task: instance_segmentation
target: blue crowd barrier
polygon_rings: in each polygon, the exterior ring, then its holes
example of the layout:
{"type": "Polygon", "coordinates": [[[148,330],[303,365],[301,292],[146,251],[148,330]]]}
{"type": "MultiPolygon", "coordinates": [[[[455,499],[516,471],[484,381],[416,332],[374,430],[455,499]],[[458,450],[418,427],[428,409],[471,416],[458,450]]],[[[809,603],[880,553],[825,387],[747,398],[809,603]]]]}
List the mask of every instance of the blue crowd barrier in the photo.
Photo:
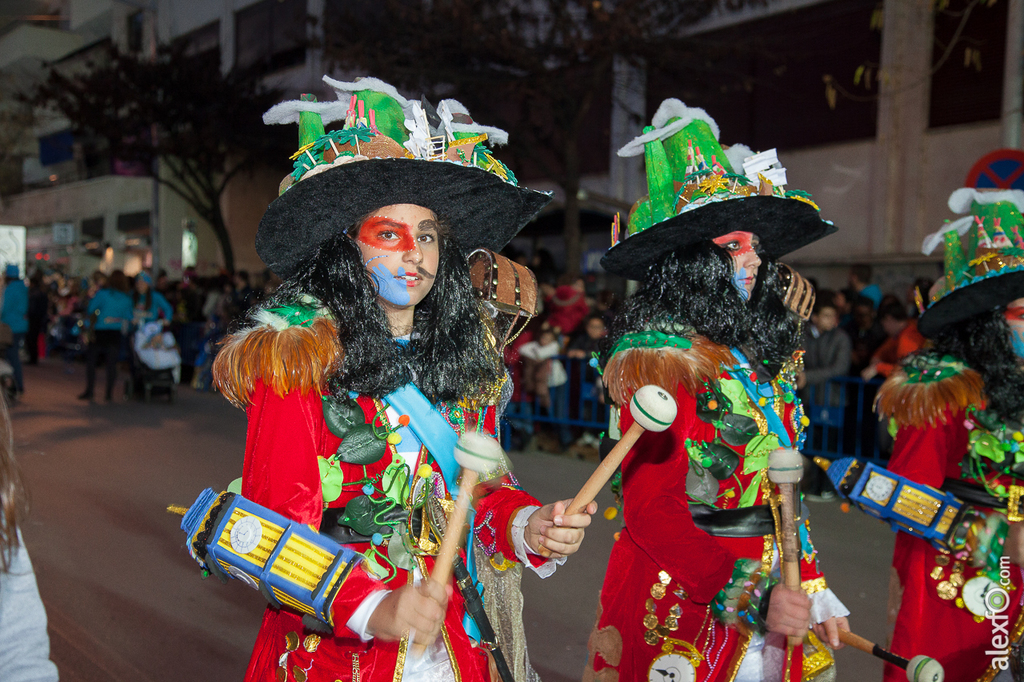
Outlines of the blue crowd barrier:
{"type": "MultiPolygon", "coordinates": [[[[808,457],[820,456],[830,460],[845,456],[852,456],[884,466],[887,462],[891,443],[884,424],[880,423],[873,409],[874,400],[882,380],[876,379],[866,382],[858,377],[839,376],[831,379],[822,385],[808,387],[801,392],[805,413],[809,420],[803,451],[808,457]]],[[[500,433],[504,447],[511,450],[513,429],[526,434],[525,440],[534,432],[534,423],[549,424],[556,427],[563,445],[568,445],[573,428],[604,432],[608,424],[608,407],[601,399],[595,371],[587,360],[560,356],[555,359],[564,365],[568,379],[562,386],[549,388],[550,407],[544,408],[536,395],[510,402],[503,416],[500,433]]]]}
{"type": "Polygon", "coordinates": [[[175,326],[174,332],[181,356],[183,365],[194,365],[197,356],[200,350],[205,331],[205,323],[199,322],[192,323],[183,323],[175,326]]]}
{"type": "Polygon", "coordinates": [[[874,411],[874,401],[883,380],[877,378],[866,382],[858,377],[841,376],[832,378],[822,385],[810,386],[801,392],[805,413],[810,422],[807,431],[807,437],[802,450],[809,457],[819,456],[830,460],[845,456],[852,456],[885,466],[891,449],[891,441],[884,423],[880,422],[874,411]]]}
{"type": "Polygon", "coordinates": [[[589,359],[571,358],[560,356],[552,359],[563,364],[568,380],[560,386],[548,388],[550,407],[544,408],[538,396],[529,396],[524,399],[511,401],[507,407],[502,420],[500,436],[504,447],[511,450],[513,428],[532,435],[535,422],[557,426],[563,446],[567,446],[570,441],[573,427],[603,432],[608,428],[608,407],[604,403],[596,369],[590,366],[589,359]]]}

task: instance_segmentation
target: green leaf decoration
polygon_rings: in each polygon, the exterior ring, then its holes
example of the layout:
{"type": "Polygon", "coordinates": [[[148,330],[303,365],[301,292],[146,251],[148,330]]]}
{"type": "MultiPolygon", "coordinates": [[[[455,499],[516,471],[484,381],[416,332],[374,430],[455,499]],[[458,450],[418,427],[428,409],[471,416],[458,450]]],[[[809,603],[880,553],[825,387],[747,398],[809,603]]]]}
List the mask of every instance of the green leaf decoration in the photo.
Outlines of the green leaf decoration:
{"type": "Polygon", "coordinates": [[[403,504],[408,480],[408,468],[401,459],[400,457],[396,457],[396,461],[387,467],[382,475],[381,488],[386,496],[398,505],[403,504]]]}
{"type": "Polygon", "coordinates": [[[744,464],[743,473],[748,474],[756,470],[760,470],[767,467],[770,453],[780,447],[780,443],[777,436],[773,434],[769,434],[764,436],[758,436],[750,440],[746,448],[744,455],[744,464]]]}
{"type": "Polygon", "coordinates": [[[1005,453],[998,438],[989,433],[977,430],[971,432],[970,440],[972,449],[979,456],[987,458],[997,463],[1002,463],[1005,458],[1005,453]]]}
{"type": "Polygon", "coordinates": [[[753,478],[748,486],[742,494],[738,502],[738,508],[750,507],[755,503],[763,474],[760,470],[753,478]]]}
{"type": "Polygon", "coordinates": [[[721,438],[729,445],[740,447],[748,444],[759,432],[757,422],[752,418],[744,415],[736,414],[726,414],[722,420],[723,425],[720,428],[721,438]]]}
{"type": "Polygon", "coordinates": [[[718,382],[722,392],[730,401],[732,405],[732,411],[731,412],[753,418],[753,413],[750,407],[749,399],[745,390],[741,382],[734,379],[722,379],[718,382]]]}
{"type": "Polygon", "coordinates": [[[889,422],[887,426],[887,430],[890,436],[895,439],[897,435],[899,429],[899,425],[895,418],[890,418],[889,422]]]}
{"type": "Polygon", "coordinates": [[[350,399],[340,400],[332,396],[322,396],[323,413],[326,424],[331,432],[338,437],[344,439],[349,431],[354,427],[365,423],[365,417],[363,411],[355,401],[350,399]]]}
{"type": "Polygon", "coordinates": [[[389,571],[378,563],[375,558],[375,552],[371,551],[368,551],[363,554],[364,560],[364,567],[376,578],[380,580],[386,579],[389,575],[389,571]]]}
{"type": "Polygon", "coordinates": [[[338,447],[335,457],[340,461],[352,464],[367,465],[375,463],[381,459],[386,453],[386,442],[376,437],[371,425],[363,423],[352,428],[338,447]]]}
{"type": "Polygon", "coordinates": [[[346,526],[360,534],[369,537],[376,533],[380,533],[386,537],[392,533],[391,526],[377,523],[376,519],[378,515],[390,509],[395,505],[388,499],[376,500],[366,495],[361,495],[351,500],[346,504],[343,514],[338,520],[338,524],[346,526]]]}
{"type": "Polygon", "coordinates": [[[738,454],[727,446],[719,442],[712,442],[703,444],[702,465],[718,480],[723,480],[730,477],[739,466],[740,458],[738,454]]]}
{"type": "Polygon", "coordinates": [[[242,478],[240,477],[233,480],[228,486],[226,490],[229,492],[241,495],[242,489],[242,478]]]}
{"type": "Polygon", "coordinates": [[[321,482],[321,489],[324,503],[329,503],[337,500],[340,496],[342,491],[344,480],[344,474],[339,466],[322,457],[318,457],[318,464],[321,482]]]}

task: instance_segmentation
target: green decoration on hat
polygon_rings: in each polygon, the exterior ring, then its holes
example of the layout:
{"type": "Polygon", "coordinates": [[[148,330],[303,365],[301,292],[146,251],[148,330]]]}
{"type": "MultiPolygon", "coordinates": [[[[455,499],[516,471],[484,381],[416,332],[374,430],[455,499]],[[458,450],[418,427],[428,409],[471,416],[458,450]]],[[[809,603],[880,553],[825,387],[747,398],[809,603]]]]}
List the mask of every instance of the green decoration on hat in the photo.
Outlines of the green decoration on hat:
{"type": "Polygon", "coordinates": [[[955,286],[956,281],[958,274],[966,270],[967,266],[967,260],[964,255],[962,248],[960,237],[955,229],[945,234],[944,241],[945,246],[944,261],[945,279],[947,289],[952,290],[955,286]]]}
{"type": "Polygon", "coordinates": [[[921,333],[930,337],[947,327],[984,311],[995,309],[1024,296],[1024,248],[1020,241],[1019,229],[1024,223],[1021,213],[1024,202],[1024,190],[1001,190],[989,191],[962,187],[951,194],[948,204],[954,212],[967,215],[943,226],[940,231],[925,238],[922,251],[929,255],[941,241],[945,246],[943,286],[935,293],[917,324],[921,333]]]}
{"type": "MultiPolygon", "coordinates": [[[[304,148],[314,143],[325,134],[325,131],[321,115],[312,111],[301,111],[299,114],[299,148],[304,148]]],[[[310,102],[316,102],[317,100],[315,96],[311,94],[302,94],[299,101],[310,102]]]]}
{"type": "Polygon", "coordinates": [[[610,273],[641,280],[653,261],[672,250],[705,240],[711,240],[738,229],[748,229],[758,235],[764,253],[771,258],[777,258],[835,231],[835,226],[819,217],[817,207],[806,192],[785,189],[786,175],[773,150],[753,156],[748,148],[737,145],[726,152],[720,143],[718,125],[704,110],[690,107],[675,99],[664,100],[644,132],[618,151],[620,156],[644,155],[648,194],[636,201],[629,215],[626,231],[612,231],[621,238],[602,259],[602,266],[610,273]]]}
{"type": "MultiPolygon", "coordinates": [[[[733,174],[733,168],[710,126],[706,121],[698,119],[690,122],[681,131],[662,141],[672,168],[672,180],[682,184],[686,181],[688,166],[692,165],[689,158],[691,151],[699,151],[709,165],[715,163],[722,166],[727,173],[733,174]]],[[[681,119],[676,117],[669,121],[670,124],[681,119]]],[[[645,132],[653,129],[648,127],[645,132]]]]}
{"type": "MultiPolygon", "coordinates": [[[[674,190],[672,183],[673,174],[665,148],[658,139],[644,145],[645,163],[649,195],[650,216],[653,223],[661,222],[673,216],[674,190]]],[[[649,132],[653,127],[647,127],[644,132],[649,132]]]]}
{"type": "Polygon", "coordinates": [[[263,115],[266,124],[299,124],[300,148],[292,157],[293,170],[280,184],[278,199],[273,202],[262,219],[256,238],[256,251],[272,271],[286,279],[297,273],[302,263],[322,242],[351,227],[357,220],[382,207],[394,204],[414,204],[435,212],[451,226],[453,239],[465,254],[481,247],[498,252],[550,201],[550,195],[520,187],[514,174],[491,154],[488,144],[505,144],[507,132],[475,123],[464,106],[454,100],[443,100],[436,109],[425,100],[407,100],[393,86],[371,77],[346,83],[325,77],[324,82],[337,93],[338,100],[321,102],[311,95],[276,105],[263,115]]]}

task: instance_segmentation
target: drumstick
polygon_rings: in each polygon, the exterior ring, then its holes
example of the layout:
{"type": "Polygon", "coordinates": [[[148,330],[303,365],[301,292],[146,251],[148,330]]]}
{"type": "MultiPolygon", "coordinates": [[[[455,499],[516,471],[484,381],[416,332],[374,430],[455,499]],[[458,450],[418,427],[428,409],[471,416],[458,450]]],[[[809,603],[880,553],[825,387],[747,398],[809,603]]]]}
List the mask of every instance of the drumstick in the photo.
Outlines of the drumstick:
{"type": "Polygon", "coordinates": [[[859,635],[840,629],[838,632],[840,641],[855,648],[875,656],[905,670],[907,675],[908,682],[944,682],[944,670],[940,663],[934,659],[921,655],[915,656],[908,660],[882,648],[859,635]]]}
{"type": "MultiPolygon", "coordinates": [[[[799,559],[800,551],[795,522],[795,505],[796,487],[802,477],[803,467],[802,455],[797,450],[786,448],[778,448],[769,455],[768,478],[779,487],[781,500],[780,521],[782,572],[786,587],[797,591],[801,590],[799,559]]],[[[802,637],[788,636],[788,643],[791,648],[802,644],[802,637]]]]}
{"type": "MultiPolygon", "coordinates": [[[[566,516],[579,513],[592,502],[614,474],[616,470],[642,433],[646,431],[660,432],[668,429],[676,417],[677,405],[672,396],[656,385],[646,385],[637,390],[630,401],[629,406],[634,422],[608,454],[576,495],[565,511],[566,516]]],[[[539,553],[545,557],[550,556],[551,551],[542,546],[539,553]]]]}
{"type": "MultiPolygon", "coordinates": [[[[480,474],[494,469],[504,458],[504,452],[496,440],[474,432],[467,432],[460,437],[454,451],[455,459],[462,468],[461,481],[454,508],[448,521],[434,567],[429,579],[443,587],[450,583],[455,561],[464,536],[464,528],[472,498],[472,492],[478,481],[480,474]]],[[[419,644],[413,644],[413,656],[417,658],[421,656],[426,647],[419,644]]]]}

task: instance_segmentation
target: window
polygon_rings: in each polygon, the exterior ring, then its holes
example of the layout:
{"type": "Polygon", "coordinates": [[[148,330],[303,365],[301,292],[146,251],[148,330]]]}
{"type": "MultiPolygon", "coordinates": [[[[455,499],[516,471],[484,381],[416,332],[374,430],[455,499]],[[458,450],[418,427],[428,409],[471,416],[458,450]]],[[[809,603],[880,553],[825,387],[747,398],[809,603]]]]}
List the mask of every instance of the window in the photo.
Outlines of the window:
{"type": "Polygon", "coordinates": [[[147,211],[133,213],[119,214],[117,220],[117,231],[125,233],[141,233],[148,232],[150,228],[150,213],[147,211]]]}
{"type": "Polygon", "coordinates": [[[104,219],[102,216],[93,218],[83,219],[81,225],[81,235],[84,241],[102,240],[104,231],[104,219]]]}
{"type": "Polygon", "coordinates": [[[666,65],[649,73],[647,108],[649,119],[664,98],[677,97],[689,106],[703,107],[720,125],[723,144],[743,143],[758,151],[775,147],[788,149],[868,138],[875,136],[877,83],[873,82],[880,61],[881,34],[871,23],[877,0],[843,0],[817,4],[728,27],[694,37],[704,60],[690,60],[670,70],[666,65]],[[857,97],[852,100],[839,95],[833,109],[826,96],[825,76],[831,76],[843,90],[857,97]],[[863,64],[871,74],[858,79],[855,75],[863,64]],[[871,89],[865,87],[865,78],[870,79],[871,89]]]}
{"type": "Polygon", "coordinates": [[[951,0],[945,10],[935,12],[934,41],[932,63],[937,64],[948,48],[949,56],[932,75],[929,120],[930,127],[937,127],[1000,119],[1008,2],[988,3],[970,3],[965,0],[951,0]],[[968,16],[956,45],[949,44],[962,22],[963,12],[969,3],[975,5],[968,16]]]}
{"type": "Polygon", "coordinates": [[[305,62],[306,31],[307,27],[306,0],[264,0],[237,12],[235,17],[236,43],[235,64],[243,68],[260,65],[269,70],[284,68],[305,62]]]}

